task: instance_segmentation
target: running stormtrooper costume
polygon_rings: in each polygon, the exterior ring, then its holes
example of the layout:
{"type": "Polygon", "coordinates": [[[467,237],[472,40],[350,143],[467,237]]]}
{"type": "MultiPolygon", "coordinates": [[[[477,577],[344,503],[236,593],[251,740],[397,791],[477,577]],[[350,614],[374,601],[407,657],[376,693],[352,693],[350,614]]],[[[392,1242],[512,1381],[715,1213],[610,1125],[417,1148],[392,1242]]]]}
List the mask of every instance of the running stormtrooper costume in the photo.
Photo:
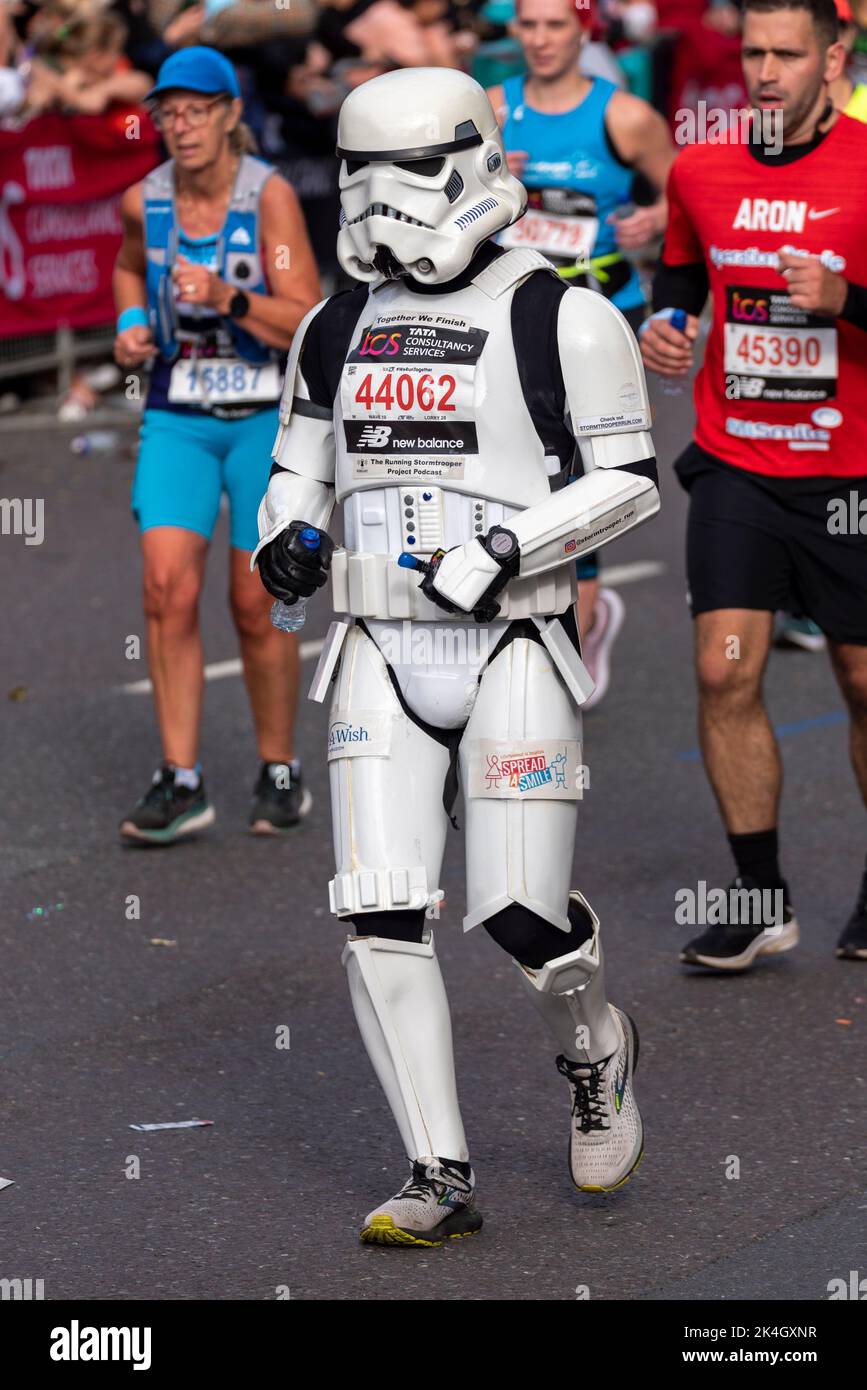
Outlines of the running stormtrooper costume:
{"type": "Polygon", "coordinates": [[[608,1191],[624,1182],[640,1161],[644,1134],[631,1087],[638,1039],[630,1019],[607,1003],[597,917],[569,883],[582,777],[580,704],[593,689],[578,655],[574,610],[574,558],[652,517],[659,507],[645,380],[635,341],[623,317],[601,295],[567,286],[537,251],[498,248],[489,239],[524,212],[525,190],[508,174],[496,119],[481,86],[455,70],[407,69],[373,79],[349,95],[341,110],[338,135],[342,213],[337,252],[345,270],[365,284],[316,305],[298,329],[288,364],[271,480],[259,514],[260,544],[254,556],[268,590],[289,603],[323,583],[332,547],[326,534],[336,502],[342,505],[344,542],[330,564],[336,613],[310,693],[322,701],[333,681],[328,742],[336,870],[329,887],[331,910],[351,928],[342,957],[358,1025],[413,1166],[408,1184],[364,1221],[363,1241],[433,1246],[481,1227],[455,1080],[449,1009],[432,939],[446,834],[459,779],[466,800],[467,930],[481,924],[513,958],[522,984],[559,1041],[557,1065],[571,1086],[570,1172],[581,1191],[608,1191]],[[311,557],[298,542],[305,527],[319,530],[323,547],[311,557]],[[566,487],[577,448],[586,474],[566,487]]]}

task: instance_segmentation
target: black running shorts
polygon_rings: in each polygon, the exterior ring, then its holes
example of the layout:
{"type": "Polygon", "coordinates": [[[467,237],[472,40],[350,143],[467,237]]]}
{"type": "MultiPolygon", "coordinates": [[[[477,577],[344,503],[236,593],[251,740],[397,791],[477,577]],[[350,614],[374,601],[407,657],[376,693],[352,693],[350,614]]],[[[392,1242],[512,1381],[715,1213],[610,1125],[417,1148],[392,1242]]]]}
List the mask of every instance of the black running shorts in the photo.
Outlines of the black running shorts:
{"type": "Polygon", "coordinates": [[[726,464],[691,444],[675,463],[675,470],[690,499],[687,533],[687,575],[692,615],[724,608],[784,611],[811,618],[832,642],[867,644],[867,478],[771,478],[726,464]]]}

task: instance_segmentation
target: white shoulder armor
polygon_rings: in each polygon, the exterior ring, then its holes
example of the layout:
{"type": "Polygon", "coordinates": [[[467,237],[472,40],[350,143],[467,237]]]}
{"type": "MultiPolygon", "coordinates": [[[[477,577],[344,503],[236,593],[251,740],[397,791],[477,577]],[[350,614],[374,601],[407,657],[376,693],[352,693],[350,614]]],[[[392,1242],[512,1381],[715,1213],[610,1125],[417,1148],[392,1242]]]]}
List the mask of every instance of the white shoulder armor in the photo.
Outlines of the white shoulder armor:
{"type": "Polygon", "coordinates": [[[322,300],[306,314],[294,335],[290,351],[279,408],[279,427],[272,450],[272,459],[282,467],[325,482],[334,482],[333,410],[313,403],[298,364],[309,326],[328,300],[322,300]]]}
{"type": "Polygon", "coordinates": [[[303,318],[294,335],[289,353],[281,398],[279,406],[279,417],[281,426],[287,425],[292,413],[293,402],[297,391],[301,398],[310,397],[302,378],[299,378],[298,367],[301,352],[310,324],[328,301],[327,297],[314,305],[303,318]]]}
{"type": "Polygon", "coordinates": [[[562,296],[558,317],[558,346],[572,431],[580,445],[585,468],[620,466],[654,456],[654,448],[649,432],[651,419],[645,376],[637,341],[622,313],[600,294],[587,289],[571,288],[562,296]]]}

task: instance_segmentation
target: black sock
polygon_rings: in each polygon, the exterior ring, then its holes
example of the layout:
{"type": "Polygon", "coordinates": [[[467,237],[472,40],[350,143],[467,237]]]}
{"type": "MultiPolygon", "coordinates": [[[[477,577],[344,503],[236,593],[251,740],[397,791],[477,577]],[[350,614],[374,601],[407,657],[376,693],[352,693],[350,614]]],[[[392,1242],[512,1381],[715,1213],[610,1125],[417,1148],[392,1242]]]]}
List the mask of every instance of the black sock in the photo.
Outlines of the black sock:
{"type": "Polygon", "coordinates": [[[729,834],[728,838],[740,877],[753,879],[762,888],[775,888],[783,883],[778,861],[778,833],[776,827],[767,830],[742,834],[729,834]]]}
{"type": "Polygon", "coordinates": [[[468,1162],[464,1162],[452,1159],[445,1159],[441,1161],[448,1163],[450,1167],[458,1170],[468,1182],[471,1175],[471,1166],[468,1162]]]}

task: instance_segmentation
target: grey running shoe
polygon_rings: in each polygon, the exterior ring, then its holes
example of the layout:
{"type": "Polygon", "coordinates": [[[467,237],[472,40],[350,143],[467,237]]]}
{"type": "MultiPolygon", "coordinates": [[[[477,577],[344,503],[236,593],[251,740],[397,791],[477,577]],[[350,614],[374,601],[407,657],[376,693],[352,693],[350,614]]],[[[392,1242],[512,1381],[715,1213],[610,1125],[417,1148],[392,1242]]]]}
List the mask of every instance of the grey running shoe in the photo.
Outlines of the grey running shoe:
{"type": "Polygon", "coordinates": [[[600,587],[597,593],[593,624],[583,640],[581,655],[583,662],[595,683],[595,690],[582,706],[582,714],[598,705],[604,697],[610,685],[610,661],[612,649],[623,624],[625,613],[625,606],[618,592],[610,588],[600,587]]]}
{"type": "Polygon", "coordinates": [[[413,1161],[411,1177],[396,1195],[368,1214],[360,1238],[362,1242],[374,1244],[431,1247],[441,1246],[445,1240],[475,1234],[482,1226],[482,1216],[474,1207],[475,1177],[471,1170],[469,1179],[446,1159],[436,1159],[426,1164],[421,1161],[413,1161]]]}
{"type": "Polygon", "coordinates": [[[637,1168],[643,1155],[643,1124],[634,1095],[633,1075],[637,1065],[639,1046],[637,1030],[631,1017],[610,1005],[621,1036],[621,1045],[615,1053],[594,1063],[579,1063],[560,1055],[557,1059],[557,1068],[569,1081],[573,1098],[569,1148],[569,1171],[576,1188],[584,1192],[611,1192],[624,1184],[637,1168]]]}

